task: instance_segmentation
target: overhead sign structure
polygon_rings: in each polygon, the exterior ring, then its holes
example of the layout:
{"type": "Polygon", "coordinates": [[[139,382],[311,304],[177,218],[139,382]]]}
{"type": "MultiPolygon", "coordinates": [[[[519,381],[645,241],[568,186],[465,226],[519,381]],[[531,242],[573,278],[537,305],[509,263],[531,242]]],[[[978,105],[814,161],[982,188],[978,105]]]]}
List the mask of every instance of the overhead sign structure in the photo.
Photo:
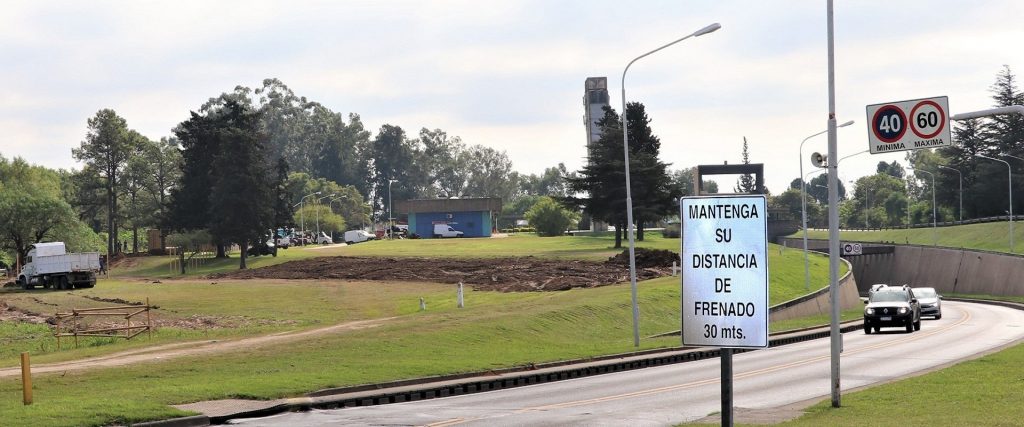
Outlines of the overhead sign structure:
{"type": "Polygon", "coordinates": [[[730,196],[685,197],[679,202],[682,233],[681,251],[683,260],[682,289],[682,325],[683,345],[706,346],[729,348],[764,348],[768,346],[768,298],[769,292],[767,246],[767,213],[765,196],[730,196]]]}
{"type": "Polygon", "coordinates": [[[842,251],[841,252],[842,255],[863,255],[863,246],[859,243],[843,243],[841,246],[842,251]]]}
{"type": "Polygon", "coordinates": [[[866,106],[868,129],[869,151],[873,154],[948,146],[952,145],[948,110],[948,97],[943,96],[934,98],[920,99],[871,105],[866,106]]]}

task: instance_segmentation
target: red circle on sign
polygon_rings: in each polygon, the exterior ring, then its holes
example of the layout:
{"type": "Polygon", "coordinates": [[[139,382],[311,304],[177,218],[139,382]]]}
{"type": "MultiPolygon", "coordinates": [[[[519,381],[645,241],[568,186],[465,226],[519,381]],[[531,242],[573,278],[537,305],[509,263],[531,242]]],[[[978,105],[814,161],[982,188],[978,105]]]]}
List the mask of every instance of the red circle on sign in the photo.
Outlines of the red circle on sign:
{"type": "Polygon", "coordinates": [[[885,143],[892,143],[901,139],[905,134],[907,127],[910,126],[907,122],[907,118],[902,109],[894,105],[886,105],[877,109],[872,118],[872,131],[876,138],[885,143]],[[889,112],[893,110],[899,115],[901,123],[901,127],[897,135],[891,138],[887,138],[880,134],[878,124],[879,115],[884,112],[889,112]]]}
{"type": "Polygon", "coordinates": [[[933,134],[923,134],[919,132],[913,121],[910,124],[912,131],[919,137],[923,139],[929,139],[938,135],[946,127],[946,119],[945,114],[941,107],[936,102],[928,100],[917,103],[912,110],[910,115],[912,119],[918,110],[925,105],[931,105],[939,112],[939,125],[933,134]]]}

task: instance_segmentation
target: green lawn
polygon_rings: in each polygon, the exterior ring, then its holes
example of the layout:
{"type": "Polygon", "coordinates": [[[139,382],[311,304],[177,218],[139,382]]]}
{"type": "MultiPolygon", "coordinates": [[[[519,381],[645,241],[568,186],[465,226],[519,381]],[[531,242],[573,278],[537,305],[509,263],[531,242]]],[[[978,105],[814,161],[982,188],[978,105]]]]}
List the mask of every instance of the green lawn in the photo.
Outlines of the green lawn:
{"type": "MultiPolygon", "coordinates": [[[[20,385],[15,381],[0,381],[0,410],[7,425],[98,425],[164,418],[183,414],[167,404],[233,397],[270,398],[293,396],[317,389],[505,367],[633,351],[629,284],[543,293],[468,292],[466,309],[456,309],[453,286],[427,283],[308,281],[213,281],[192,276],[184,280],[142,280],[139,275],[161,272],[161,258],[145,259],[117,273],[122,279],[104,279],[94,289],[70,291],[0,292],[0,298],[45,313],[100,304],[84,296],[142,301],[149,296],[160,320],[171,321],[207,316],[228,322],[239,322],[242,327],[193,330],[162,327],[153,340],[99,341],[78,350],[55,351],[44,327],[0,326],[0,340],[5,340],[0,363],[13,367],[17,352],[31,351],[35,363],[84,358],[136,346],[204,338],[230,339],[279,331],[314,328],[354,320],[391,318],[378,327],[327,334],[297,343],[269,345],[238,352],[151,362],[124,368],[35,376],[35,404],[27,407],[20,405],[20,385]],[[420,296],[427,300],[428,311],[417,309],[420,296]]],[[[615,254],[610,237],[543,238],[518,236],[501,239],[408,240],[377,242],[315,250],[293,248],[278,257],[258,260],[268,263],[319,255],[484,256],[522,255],[599,259],[615,254]]],[[[649,337],[679,328],[679,278],[667,277],[640,282],[641,336],[649,337]]],[[[773,245],[769,251],[772,305],[804,294],[802,252],[773,245]]],[[[812,268],[814,288],[826,286],[827,258],[814,255],[812,268]]],[[[642,338],[641,350],[678,346],[679,337],[642,338]]],[[[680,240],[649,237],[642,247],[677,249],[680,240]]],[[[205,266],[211,272],[236,268],[231,264],[205,266]]],[[[787,322],[786,329],[803,326],[787,322]]]]}
{"type": "MultiPolygon", "coordinates": [[[[866,231],[840,231],[840,238],[844,240],[875,242],[885,241],[903,244],[931,245],[936,242],[938,246],[983,250],[999,252],[1010,252],[1009,241],[1009,222],[993,222],[989,223],[973,224],[958,226],[939,227],[934,230],[930,227],[924,228],[866,231]]],[[[1024,251],[1024,224],[1015,223],[1014,235],[1016,243],[1015,248],[1017,253],[1024,251]]],[[[828,232],[824,230],[811,230],[807,233],[809,238],[820,239],[828,239],[828,232]]],[[[788,237],[802,237],[802,232],[798,232],[788,237]]]]}

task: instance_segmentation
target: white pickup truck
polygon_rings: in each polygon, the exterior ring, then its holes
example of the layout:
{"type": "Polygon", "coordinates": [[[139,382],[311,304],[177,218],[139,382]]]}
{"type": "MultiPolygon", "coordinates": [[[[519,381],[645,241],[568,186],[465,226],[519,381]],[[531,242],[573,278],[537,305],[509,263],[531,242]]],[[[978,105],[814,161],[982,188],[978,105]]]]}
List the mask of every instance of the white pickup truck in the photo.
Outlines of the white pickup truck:
{"type": "Polygon", "coordinates": [[[96,282],[96,273],[100,268],[99,252],[77,253],[67,253],[64,242],[35,243],[29,251],[24,265],[17,279],[17,283],[24,289],[28,290],[40,285],[46,288],[65,289],[94,287],[96,282]]]}

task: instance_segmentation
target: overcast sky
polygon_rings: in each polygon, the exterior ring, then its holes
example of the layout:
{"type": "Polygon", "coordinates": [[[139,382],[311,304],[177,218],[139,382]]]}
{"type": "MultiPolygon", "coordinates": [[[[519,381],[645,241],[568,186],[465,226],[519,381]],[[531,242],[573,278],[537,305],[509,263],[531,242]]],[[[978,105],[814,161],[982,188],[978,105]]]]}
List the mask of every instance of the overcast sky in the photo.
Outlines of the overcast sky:
{"type": "MultiPolygon", "coordinates": [[[[825,1],[409,1],[179,1],[6,2],[0,18],[0,77],[8,86],[0,97],[0,154],[55,168],[81,168],[70,155],[86,134],[86,120],[102,108],[113,108],[137,131],[158,140],[207,100],[238,85],[257,87],[264,78],[276,76],[298,93],[342,113],[358,113],[374,133],[384,123],[401,126],[413,137],[423,127],[440,128],[470,144],[481,144],[505,151],[521,173],[537,173],[562,161],[573,171],[584,163],[583,84],[588,76],[608,76],[613,107],[621,109],[620,80],[623,67],[634,57],[716,21],[723,26],[718,32],[681,43],[637,62],[627,74],[627,100],[645,102],[654,132],[662,138],[661,158],[676,168],[727,161],[738,164],[744,135],[749,140],[751,162],[766,163],[766,185],[777,194],[796,176],[799,141],[826,128],[827,106],[825,1]]],[[[1004,63],[1020,76],[1024,69],[1024,1],[896,1],[859,0],[835,2],[837,117],[857,123],[839,131],[840,156],[867,149],[866,104],[948,95],[952,114],[991,107],[989,88],[1004,63]]],[[[905,154],[860,155],[843,162],[839,176],[847,181],[873,172],[878,161],[903,160],[905,154]]],[[[825,151],[825,135],[807,143],[805,152],[825,151]]]]}

